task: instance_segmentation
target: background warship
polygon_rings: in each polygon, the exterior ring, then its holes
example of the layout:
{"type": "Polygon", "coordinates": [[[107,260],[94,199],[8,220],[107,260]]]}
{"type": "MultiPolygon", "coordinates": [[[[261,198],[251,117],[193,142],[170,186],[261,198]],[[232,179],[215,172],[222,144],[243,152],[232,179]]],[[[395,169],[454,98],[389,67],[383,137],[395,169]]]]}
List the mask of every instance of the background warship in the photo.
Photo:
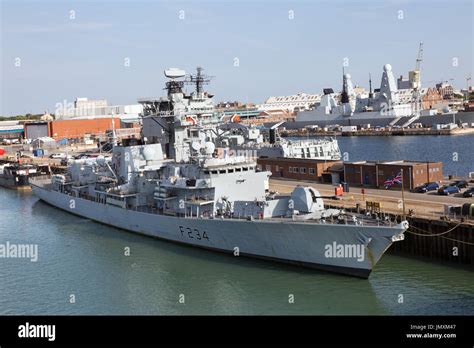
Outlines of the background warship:
{"type": "Polygon", "coordinates": [[[299,111],[296,116],[296,122],[287,122],[283,125],[287,128],[300,128],[310,125],[327,126],[325,125],[357,126],[370,124],[372,126],[392,126],[407,127],[416,122],[430,127],[435,124],[456,123],[474,123],[474,112],[462,112],[446,110],[443,114],[436,114],[436,110],[427,109],[423,110],[421,104],[421,86],[419,65],[414,71],[410,72],[413,76],[409,93],[403,93],[397,87],[397,83],[390,64],[384,64],[380,87],[373,92],[370,79],[370,91],[368,97],[356,96],[350,74],[343,74],[343,83],[340,101],[336,100],[336,95],[331,87],[323,90],[323,95],[319,104],[311,110],[299,111]]]}
{"type": "Polygon", "coordinates": [[[257,170],[255,160],[245,156],[230,156],[225,152],[217,152],[216,141],[219,133],[220,117],[213,109],[208,93],[203,91],[202,85],[205,80],[201,72],[183,81],[184,71],[170,68],[164,74],[170,79],[166,84],[167,98],[144,100],[144,132],[148,121],[158,124],[161,132],[137,139],[127,139],[113,147],[112,156],[70,161],[66,174],[37,178],[31,182],[34,193],[45,202],[74,214],[137,233],[212,250],[277,261],[367,278],[375,265],[392,243],[403,239],[403,233],[408,227],[406,220],[399,223],[383,218],[350,214],[338,209],[325,209],[322,197],[315,188],[298,186],[286,197],[268,191],[270,172],[257,170]],[[187,97],[181,89],[186,80],[196,85],[195,91],[187,97]]]}

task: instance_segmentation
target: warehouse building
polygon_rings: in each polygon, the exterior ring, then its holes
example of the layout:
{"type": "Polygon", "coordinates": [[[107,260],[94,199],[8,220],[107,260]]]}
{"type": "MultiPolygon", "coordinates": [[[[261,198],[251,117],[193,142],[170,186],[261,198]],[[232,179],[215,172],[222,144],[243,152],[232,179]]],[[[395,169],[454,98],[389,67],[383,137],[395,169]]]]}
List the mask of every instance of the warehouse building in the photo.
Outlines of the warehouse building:
{"type": "Polygon", "coordinates": [[[46,121],[42,121],[38,122],[25,122],[24,127],[24,135],[25,139],[31,139],[31,140],[44,137],[48,137],[50,136],[48,122],[46,121]]]}
{"type": "Polygon", "coordinates": [[[323,179],[323,174],[328,174],[331,172],[328,170],[334,166],[342,164],[342,161],[329,161],[313,159],[291,158],[269,158],[261,157],[257,159],[257,165],[258,169],[272,172],[272,177],[277,178],[282,178],[313,181],[320,182],[331,182],[331,179],[323,179]]]}
{"type": "Polygon", "coordinates": [[[0,121],[0,139],[19,139],[23,138],[24,130],[24,126],[17,121],[0,121]]]}
{"type": "Polygon", "coordinates": [[[31,139],[31,140],[44,137],[50,137],[56,140],[65,139],[81,139],[88,135],[98,137],[104,137],[107,131],[108,130],[121,128],[121,121],[119,117],[110,118],[95,118],[65,119],[46,122],[29,122],[24,124],[25,139],[31,139]]]}
{"type": "MultiPolygon", "coordinates": [[[[401,160],[399,161],[370,161],[344,162],[344,174],[345,180],[349,185],[369,187],[383,188],[385,181],[394,179],[403,169],[404,187],[407,191],[428,182],[438,182],[443,179],[442,162],[430,162],[408,161],[401,160]]],[[[393,188],[401,188],[401,185],[393,185],[393,188]]]]}

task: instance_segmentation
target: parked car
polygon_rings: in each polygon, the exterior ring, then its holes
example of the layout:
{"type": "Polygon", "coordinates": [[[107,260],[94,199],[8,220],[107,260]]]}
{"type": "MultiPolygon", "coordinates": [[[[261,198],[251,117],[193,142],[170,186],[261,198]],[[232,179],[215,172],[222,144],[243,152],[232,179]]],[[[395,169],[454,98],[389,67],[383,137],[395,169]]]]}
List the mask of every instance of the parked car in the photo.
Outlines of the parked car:
{"type": "Polygon", "coordinates": [[[463,197],[467,198],[472,197],[474,196],[474,187],[472,187],[468,188],[463,194],[463,197]]]}
{"type": "Polygon", "coordinates": [[[54,153],[49,156],[49,157],[53,159],[63,159],[67,158],[67,155],[64,153],[54,153]]]}
{"type": "Polygon", "coordinates": [[[425,193],[429,191],[434,191],[439,189],[439,184],[435,182],[430,182],[414,188],[413,191],[413,192],[420,193],[425,193]]]}
{"type": "Polygon", "coordinates": [[[89,153],[81,153],[77,154],[75,157],[74,155],[74,159],[87,159],[91,157],[91,154],[89,153]]]}
{"type": "Polygon", "coordinates": [[[465,180],[457,180],[455,181],[449,185],[451,186],[455,186],[459,188],[467,188],[468,186],[468,182],[465,180]]]}
{"type": "Polygon", "coordinates": [[[67,155],[66,158],[62,158],[60,164],[64,166],[66,166],[67,165],[69,160],[73,159],[73,156],[69,155],[67,155]]]}
{"type": "Polygon", "coordinates": [[[446,185],[438,189],[438,194],[441,195],[448,195],[458,193],[460,192],[460,188],[456,186],[454,186],[446,185]]]}

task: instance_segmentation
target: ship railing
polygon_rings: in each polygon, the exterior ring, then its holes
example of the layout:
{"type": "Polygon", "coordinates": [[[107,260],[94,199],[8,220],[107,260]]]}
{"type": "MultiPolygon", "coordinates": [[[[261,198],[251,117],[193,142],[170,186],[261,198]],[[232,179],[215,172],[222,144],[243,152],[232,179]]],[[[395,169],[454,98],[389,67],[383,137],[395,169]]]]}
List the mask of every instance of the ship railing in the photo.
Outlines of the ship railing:
{"type": "Polygon", "coordinates": [[[51,175],[49,174],[40,174],[42,175],[37,175],[29,177],[29,181],[38,181],[36,182],[43,181],[47,181],[51,179],[51,175]]]}

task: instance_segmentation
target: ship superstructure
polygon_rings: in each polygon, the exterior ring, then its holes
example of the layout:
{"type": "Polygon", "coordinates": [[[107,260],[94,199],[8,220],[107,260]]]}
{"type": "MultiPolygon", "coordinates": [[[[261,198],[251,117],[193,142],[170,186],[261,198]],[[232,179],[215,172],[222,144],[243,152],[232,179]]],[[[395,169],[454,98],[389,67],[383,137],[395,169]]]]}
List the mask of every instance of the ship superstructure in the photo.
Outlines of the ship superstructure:
{"type": "Polygon", "coordinates": [[[186,77],[184,70],[173,68],[165,71],[165,76],[170,79],[166,84],[167,98],[148,98],[139,100],[144,109],[143,122],[143,134],[147,141],[161,143],[164,147],[166,157],[175,157],[179,160],[187,160],[191,154],[187,152],[191,143],[213,142],[220,153],[232,151],[247,157],[256,158],[261,156],[270,157],[305,158],[324,160],[339,160],[341,155],[337,140],[333,138],[307,139],[294,141],[284,139],[279,136],[278,130],[284,122],[280,122],[267,128],[251,126],[247,126],[237,122],[225,122],[226,116],[214,108],[213,95],[204,91],[202,87],[210,81],[209,77],[203,74],[203,68],[197,67],[197,74],[186,77]],[[184,85],[194,85],[195,89],[191,94],[186,95],[183,90],[184,85]],[[174,136],[185,140],[186,145],[182,149],[174,140],[174,136]]]}
{"type": "Polygon", "coordinates": [[[285,122],[280,122],[267,128],[251,126],[246,126],[239,123],[230,123],[219,125],[217,141],[218,146],[231,149],[238,154],[256,158],[261,157],[267,157],[274,158],[278,157],[291,158],[302,158],[322,160],[340,160],[341,154],[337,140],[333,138],[305,139],[297,140],[288,140],[280,137],[278,129],[285,122]]]}

